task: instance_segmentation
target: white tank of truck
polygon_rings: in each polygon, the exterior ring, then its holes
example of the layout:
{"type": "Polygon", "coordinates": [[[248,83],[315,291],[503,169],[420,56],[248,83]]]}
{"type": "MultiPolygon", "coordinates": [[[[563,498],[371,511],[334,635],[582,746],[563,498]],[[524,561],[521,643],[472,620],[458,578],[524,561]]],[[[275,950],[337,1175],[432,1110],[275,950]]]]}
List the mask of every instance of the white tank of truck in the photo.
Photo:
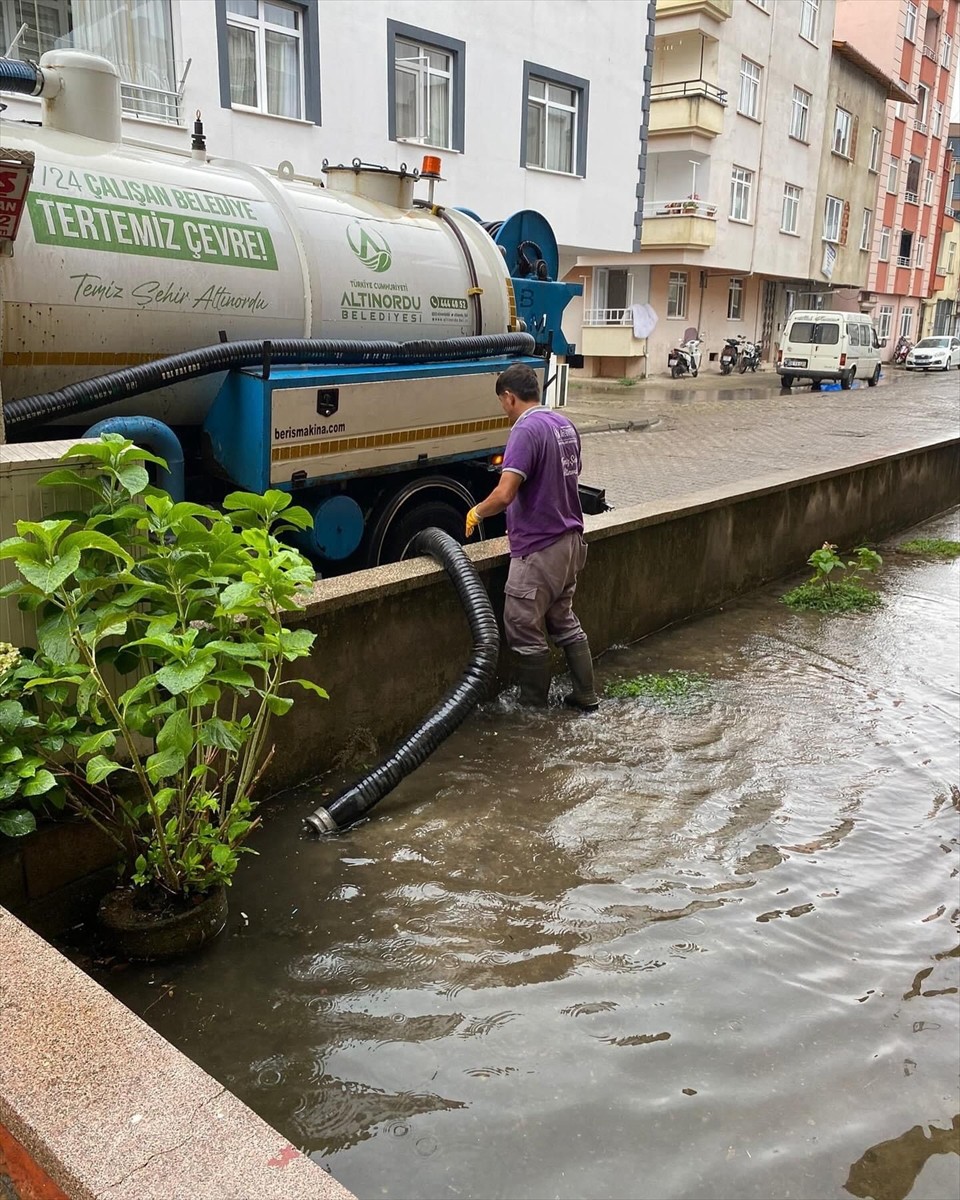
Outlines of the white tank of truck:
{"type": "MultiPolygon", "coordinates": [[[[226,339],[269,338],[378,339],[404,341],[507,332],[517,328],[509,271],[497,246],[479,223],[461,212],[414,206],[416,175],[360,165],[326,169],[326,184],[296,179],[287,163],[274,175],[247,164],[210,157],[201,147],[183,155],[120,144],[120,80],[111,62],[85,52],[64,50],[42,56],[37,87],[43,106],[41,127],[4,120],[0,126],[0,152],[34,153],[33,175],[12,256],[0,257],[0,302],[2,306],[2,395],[9,398],[49,391],[81,379],[226,339]]],[[[199,424],[216,390],[215,380],[200,380],[152,396],[150,411],[171,425],[199,424]]],[[[138,411],[134,402],[110,409],[111,413],[138,411]]]]}

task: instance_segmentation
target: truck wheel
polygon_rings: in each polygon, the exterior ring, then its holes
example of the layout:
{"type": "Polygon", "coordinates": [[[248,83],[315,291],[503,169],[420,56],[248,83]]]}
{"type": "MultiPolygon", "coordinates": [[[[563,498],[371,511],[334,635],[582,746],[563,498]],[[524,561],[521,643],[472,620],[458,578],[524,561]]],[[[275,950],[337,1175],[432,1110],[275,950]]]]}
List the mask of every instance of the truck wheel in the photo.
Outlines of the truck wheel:
{"type": "Polygon", "coordinates": [[[390,526],[383,541],[379,559],[379,564],[401,561],[408,556],[409,546],[416,534],[428,527],[432,526],[440,528],[462,543],[464,539],[465,510],[461,511],[452,504],[439,500],[430,500],[402,509],[390,526]]]}
{"type": "Polygon", "coordinates": [[[794,380],[794,376],[785,374],[781,376],[781,388],[788,390],[792,387],[794,380]]]}
{"type": "Polygon", "coordinates": [[[867,381],[869,387],[877,387],[881,373],[881,368],[878,363],[872,375],[867,381]]]}
{"type": "Polygon", "coordinates": [[[856,372],[854,368],[849,374],[845,375],[840,378],[840,385],[842,390],[850,390],[856,372]]]}

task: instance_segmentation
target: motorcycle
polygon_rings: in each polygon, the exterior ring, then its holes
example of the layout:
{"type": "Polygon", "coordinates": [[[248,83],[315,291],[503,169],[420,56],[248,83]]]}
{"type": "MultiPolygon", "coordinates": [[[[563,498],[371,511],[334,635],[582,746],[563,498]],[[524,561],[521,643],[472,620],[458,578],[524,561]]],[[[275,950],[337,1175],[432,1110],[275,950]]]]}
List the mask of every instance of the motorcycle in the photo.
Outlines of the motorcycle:
{"type": "Polygon", "coordinates": [[[730,374],[739,361],[742,345],[745,339],[738,337],[727,337],[720,355],[720,372],[724,375],[730,374]]]}
{"type": "Polygon", "coordinates": [[[895,348],[892,362],[897,365],[903,365],[906,361],[908,355],[914,344],[906,336],[901,336],[898,341],[895,348]]]}
{"type": "Polygon", "coordinates": [[[669,352],[668,359],[668,365],[670,369],[672,378],[677,379],[688,373],[695,379],[698,375],[701,359],[701,349],[702,341],[696,331],[691,329],[687,331],[687,339],[669,352]]]}
{"type": "Polygon", "coordinates": [[[745,340],[740,350],[738,365],[738,369],[741,374],[745,373],[748,369],[755,373],[760,362],[761,356],[762,344],[758,341],[745,340]]]}

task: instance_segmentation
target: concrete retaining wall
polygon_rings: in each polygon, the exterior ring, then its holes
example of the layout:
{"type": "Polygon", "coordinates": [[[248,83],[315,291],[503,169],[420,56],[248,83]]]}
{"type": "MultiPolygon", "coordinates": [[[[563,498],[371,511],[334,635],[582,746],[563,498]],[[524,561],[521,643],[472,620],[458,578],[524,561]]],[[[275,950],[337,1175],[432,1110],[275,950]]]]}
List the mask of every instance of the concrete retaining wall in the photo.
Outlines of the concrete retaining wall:
{"type": "MultiPolygon", "coordinates": [[[[803,568],[810,553],[826,540],[846,549],[866,541],[875,542],[960,502],[960,438],[905,449],[900,453],[798,478],[781,474],[735,486],[689,495],[671,504],[634,507],[588,519],[589,560],[578,585],[576,609],[589,635],[594,655],[720,605],[737,594],[803,568]]],[[[314,658],[298,667],[330,692],[331,701],[299,700],[290,716],[273,725],[276,751],[266,782],[274,789],[320,774],[356,745],[375,741],[383,752],[410,729],[456,679],[470,651],[469,633],[454,592],[441,569],[419,560],[318,583],[301,622],[318,634],[314,658]]],[[[508,559],[504,538],[468,549],[500,616],[508,559]]],[[[500,683],[510,682],[510,654],[501,652],[500,683]]]]}

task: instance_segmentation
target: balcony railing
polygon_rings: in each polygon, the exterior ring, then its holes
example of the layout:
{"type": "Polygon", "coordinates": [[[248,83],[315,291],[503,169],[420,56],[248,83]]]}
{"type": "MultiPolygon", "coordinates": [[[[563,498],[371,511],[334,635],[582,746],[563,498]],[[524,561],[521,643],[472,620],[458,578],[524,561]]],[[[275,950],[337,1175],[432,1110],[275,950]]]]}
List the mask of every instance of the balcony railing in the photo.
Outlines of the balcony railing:
{"type": "Polygon", "coordinates": [[[616,325],[622,325],[631,323],[630,310],[623,308],[597,308],[584,310],[583,326],[598,327],[616,325]]]}
{"type": "Polygon", "coordinates": [[[717,205],[706,203],[697,198],[688,197],[680,199],[658,200],[644,201],[643,212],[644,219],[660,217],[676,217],[680,216],[716,219],[717,205]]]}
{"type": "Polygon", "coordinates": [[[918,193],[910,191],[905,191],[904,198],[905,202],[917,205],[919,204],[919,197],[918,193]]]}
{"type": "Polygon", "coordinates": [[[936,47],[926,44],[924,44],[922,48],[922,55],[935,61],[937,60],[938,56],[936,47]]]}
{"type": "Polygon", "coordinates": [[[911,256],[897,256],[896,262],[898,267],[911,267],[911,256]]]}
{"type": "Polygon", "coordinates": [[[702,96],[713,100],[717,103],[725,106],[728,101],[728,93],[717,86],[703,79],[697,79],[657,84],[652,85],[650,91],[651,100],[685,98],[702,96]]]}
{"type": "Polygon", "coordinates": [[[928,124],[925,122],[918,119],[914,121],[914,127],[917,132],[925,135],[928,131],[928,124]]]}

